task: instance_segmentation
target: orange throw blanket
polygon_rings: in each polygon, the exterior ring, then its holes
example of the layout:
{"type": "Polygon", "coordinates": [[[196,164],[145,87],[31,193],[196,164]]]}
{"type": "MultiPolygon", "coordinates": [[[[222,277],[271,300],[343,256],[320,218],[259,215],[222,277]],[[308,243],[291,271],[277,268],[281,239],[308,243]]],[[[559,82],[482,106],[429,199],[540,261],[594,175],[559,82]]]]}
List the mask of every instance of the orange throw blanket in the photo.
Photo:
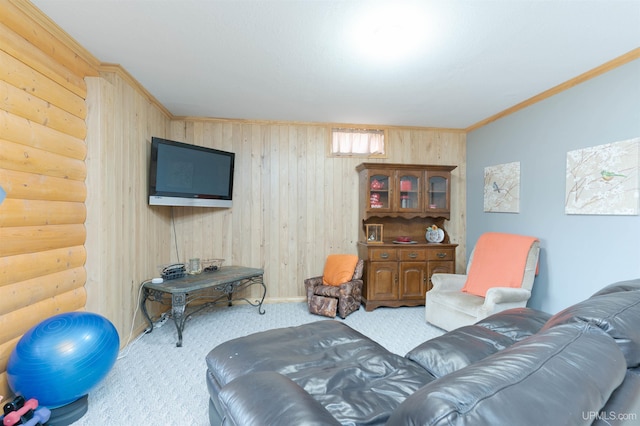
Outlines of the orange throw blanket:
{"type": "Polygon", "coordinates": [[[488,289],[494,287],[506,287],[517,288],[521,287],[524,274],[527,257],[532,244],[539,239],[533,237],[501,233],[486,233],[481,235],[476,244],[472,261],[466,282],[462,291],[484,297],[488,289]]]}

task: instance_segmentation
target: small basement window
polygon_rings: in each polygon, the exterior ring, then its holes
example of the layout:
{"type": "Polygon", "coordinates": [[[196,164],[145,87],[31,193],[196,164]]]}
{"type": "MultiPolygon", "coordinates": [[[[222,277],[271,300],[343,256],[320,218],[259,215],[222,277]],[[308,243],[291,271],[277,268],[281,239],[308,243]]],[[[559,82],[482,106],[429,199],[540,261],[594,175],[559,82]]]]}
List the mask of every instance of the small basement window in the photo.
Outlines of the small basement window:
{"type": "Polygon", "coordinates": [[[385,137],[386,131],[378,129],[350,128],[331,128],[330,156],[345,156],[368,157],[375,157],[382,158],[386,157],[385,144],[385,137]]]}

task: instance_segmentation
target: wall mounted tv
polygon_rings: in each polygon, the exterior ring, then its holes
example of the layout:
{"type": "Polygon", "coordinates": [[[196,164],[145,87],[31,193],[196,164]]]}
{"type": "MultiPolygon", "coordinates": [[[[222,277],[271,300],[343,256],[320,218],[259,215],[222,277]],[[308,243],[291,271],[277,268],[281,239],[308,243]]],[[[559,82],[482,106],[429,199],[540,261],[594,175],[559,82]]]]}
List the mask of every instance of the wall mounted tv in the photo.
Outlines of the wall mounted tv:
{"type": "Polygon", "coordinates": [[[173,141],[160,138],[152,137],[149,174],[149,205],[178,206],[217,207],[232,207],[232,201],[235,153],[173,141]]]}

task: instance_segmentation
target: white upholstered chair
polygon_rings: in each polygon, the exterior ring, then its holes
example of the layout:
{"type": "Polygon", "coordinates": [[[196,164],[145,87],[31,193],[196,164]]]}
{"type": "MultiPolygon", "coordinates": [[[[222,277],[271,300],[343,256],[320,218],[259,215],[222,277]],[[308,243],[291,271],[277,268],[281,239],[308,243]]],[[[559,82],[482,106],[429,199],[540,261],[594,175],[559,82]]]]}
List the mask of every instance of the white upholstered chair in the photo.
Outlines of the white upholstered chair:
{"type": "MultiPolygon", "coordinates": [[[[433,288],[426,293],[425,310],[426,321],[440,328],[449,331],[459,327],[472,324],[488,316],[503,310],[525,306],[530,296],[537,269],[539,254],[539,243],[538,239],[532,239],[528,252],[524,252],[526,260],[520,288],[502,287],[497,282],[495,287],[487,289],[485,298],[462,290],[466,283],[478,245],[473,249],[468,262],[466,274],[434,274],[431,279],[433,288]]],[[[504,258],[504,263],[510,260],[504,258]]]]}

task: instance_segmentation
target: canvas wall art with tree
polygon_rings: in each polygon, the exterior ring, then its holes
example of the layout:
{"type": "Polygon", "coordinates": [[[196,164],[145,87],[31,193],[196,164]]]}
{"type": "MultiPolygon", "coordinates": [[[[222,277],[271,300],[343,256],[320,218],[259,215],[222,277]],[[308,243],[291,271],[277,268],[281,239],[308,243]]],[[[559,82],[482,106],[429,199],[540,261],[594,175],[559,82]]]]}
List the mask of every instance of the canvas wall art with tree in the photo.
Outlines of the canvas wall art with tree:
{"type": "Polygon", "coordinates": [[[620,215],[638,215],[639,207],[639,179],[638,168],[640,160],[640,137],[567,152],[565,214],[620,215]]]}
{"type": "Polygon", "coordinates": [[[484,212],[492,212],[519,213],[520,185],[520,162],[513,162],[484,168],[484,212]]]}

